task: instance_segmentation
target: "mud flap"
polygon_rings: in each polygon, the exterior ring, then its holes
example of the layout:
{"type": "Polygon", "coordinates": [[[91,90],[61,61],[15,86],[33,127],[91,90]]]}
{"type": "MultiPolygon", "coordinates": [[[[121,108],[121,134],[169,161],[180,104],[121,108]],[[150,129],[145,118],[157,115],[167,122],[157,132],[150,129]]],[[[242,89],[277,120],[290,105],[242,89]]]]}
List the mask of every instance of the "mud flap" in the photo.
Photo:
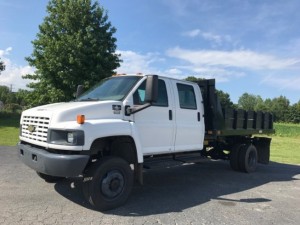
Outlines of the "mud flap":
{"type": "Polygon", "coordinates": [[[269,163],[270,159],[270,148],[271,138],[260,137],[257,137],[253,138],[253,144],[256,146],[258,154],[258,163],[267,164],[269,163]]]}
{"type": "Polygon", "coordinates": [[[134,165],[135,178],[141,186],[142,184],[143,186],[143,163],[137,163],[135,164],[134,165]]]}

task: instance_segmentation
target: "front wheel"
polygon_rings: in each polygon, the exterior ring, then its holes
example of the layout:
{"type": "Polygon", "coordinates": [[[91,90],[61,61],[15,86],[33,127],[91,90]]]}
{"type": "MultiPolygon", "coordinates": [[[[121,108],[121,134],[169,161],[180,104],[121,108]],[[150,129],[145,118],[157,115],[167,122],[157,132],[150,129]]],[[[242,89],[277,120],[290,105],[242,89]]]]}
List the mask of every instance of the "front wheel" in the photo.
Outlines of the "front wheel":
{"type": "Polygon", "coordinates": [[[83,189],[84,195],[89,202],[93,206],[101,211],[103,211],[115,208],[124,204],[128,198],[131,192],[133,185],[133,172],[127,162],[121,158],[115,157],[106,157],[98,161],[88,169],[84,177],[83,184],[83,189]]]}

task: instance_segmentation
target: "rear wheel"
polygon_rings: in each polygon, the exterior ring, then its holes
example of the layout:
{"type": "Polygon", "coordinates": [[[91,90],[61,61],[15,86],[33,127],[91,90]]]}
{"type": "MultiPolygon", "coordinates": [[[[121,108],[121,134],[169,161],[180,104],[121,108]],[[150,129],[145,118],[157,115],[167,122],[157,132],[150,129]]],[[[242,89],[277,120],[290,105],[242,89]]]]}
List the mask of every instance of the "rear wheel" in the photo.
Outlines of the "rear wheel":
{"type": "Polygon", "coordinates": [[[255,171],[257,167],[258,157],[257,151],[256,147],[252,144],[248,144],[250,145],[245,146],[245,148],[242,148],[239,154],[239,167],[241,171],[245,172],[250,173],[255,171]]]}
{"type": "Polygon", "coordinates": [[[132,190],[134,177],[133,172],[127,162],[121,158],[115,157],[106,157],[98,161],[88,169],[85,175],[83,183],[83,189],[84,195],[91,205],[100,210],[103,211],[115,208],[125,203],[129,196],[132,190]]]}
{"type": "Polygon", "coordinates": [[[237,143],[239,144],[234,145],[231,150],[230,153],[230,165],[232,169],[238,171],[240,170],[239,165],[239,153],[241,150],[241,149],[245,147],[245,144],[237,143]]]}

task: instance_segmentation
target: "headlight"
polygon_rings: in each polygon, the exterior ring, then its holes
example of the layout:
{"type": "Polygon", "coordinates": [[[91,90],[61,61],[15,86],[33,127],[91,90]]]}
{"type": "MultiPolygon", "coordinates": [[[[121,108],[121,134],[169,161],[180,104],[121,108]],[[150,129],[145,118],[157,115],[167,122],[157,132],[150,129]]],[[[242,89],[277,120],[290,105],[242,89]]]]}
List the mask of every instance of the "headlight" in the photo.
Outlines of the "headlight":
{"type": "Polygon", "coordinates": [[[49,129],[48,136],[48,143],[52,144],[63,145],[70,145],[79,146],[84,145],[84,132],[80,130],[55,130],[49,129]]]}
{"type": "Polygon", "coordinates": [[[72,132],[68,132],[67,135],[67,142],[70,143],[74,143],[74,133],[72,132]]]}

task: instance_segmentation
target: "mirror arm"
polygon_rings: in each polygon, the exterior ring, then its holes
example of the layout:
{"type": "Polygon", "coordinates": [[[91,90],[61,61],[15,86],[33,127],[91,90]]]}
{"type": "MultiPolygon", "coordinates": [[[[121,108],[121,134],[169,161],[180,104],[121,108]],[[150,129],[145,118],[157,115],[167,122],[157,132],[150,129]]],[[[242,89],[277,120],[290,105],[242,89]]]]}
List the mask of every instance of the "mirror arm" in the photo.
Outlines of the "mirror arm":
{"type": "Polygon", "coordinates": [[[81,95],[82,95],[84,91],[82,90],[84,89],[83,85],[78,85],[77,88],[76,95],[76,99],[81,95]]]}
{"type": "Polygon", "coordinates": [[[146,103],[146,104],[136,107],[131,108],[127,108],[127,112],[126,113],[130,115],[130,114],[134,114],[151,106],[153,104],[149,103],[146,103]]]}

